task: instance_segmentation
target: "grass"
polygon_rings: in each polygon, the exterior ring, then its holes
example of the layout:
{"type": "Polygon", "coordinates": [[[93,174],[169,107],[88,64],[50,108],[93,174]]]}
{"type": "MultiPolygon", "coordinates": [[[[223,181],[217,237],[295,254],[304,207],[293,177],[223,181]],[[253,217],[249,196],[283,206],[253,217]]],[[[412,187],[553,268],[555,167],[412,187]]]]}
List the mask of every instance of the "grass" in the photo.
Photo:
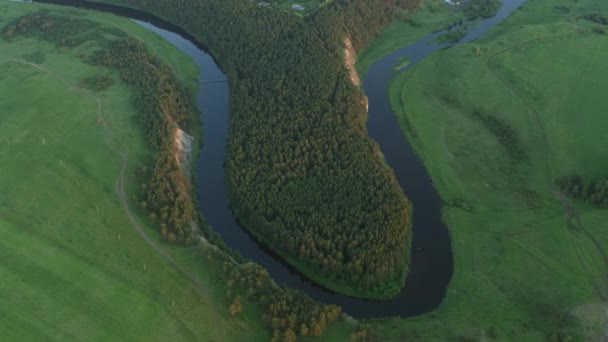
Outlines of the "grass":
{"type": "Polygon", "coordinates": [[[570,203],[580,215],[581,226],[569,220],[561,202],[554,192],[556,178],[576,173],[591,179],[608,176],[607,109],[608,71],[605,67],[607,36],[597,29],[602,25],[578,18],[591,13],[607,13],[608,3],[600,1],[531,0],[509,18],[478,41],[435,53],[392,81],[389,94],[404,133],[423,160],[444,203],[463,203],[467,205],[444,206],[443,214],[451,235],[454,257],[454,275],[443,303],[433,312],[413,319],[380,321],[375,323],[384,338],[391,340],[473,340],[492,339],[515,340],[543,340],[550,337],[599,340],[607,325],[608,261],[604,255],[608,241],[608,211],[595,209],[583,203],[570,203]],[[526,158],[517,157],[522,150],[526,158]]]}
{"type": "Polygon", "coordinates": [[[401,18],[388,25],[381,33],[364,48],[358,52],[358,59],[356,67],[359,74],[363,77],[374,62],[380,60],[385,56],[419,39],[428,34],[448,27],[455,23],[465,19],[464,15],[460,9],[446,4],[443,0],[423,0],[421,6],[416,10],[410,13],[404,13],[401,18]]]}
{"type": "MultiPolygon", "coordinates": [[[[0,317],[0,334],[7,340],[241,340],[246,339],[269,340],[269,332],[262,322],[258,306],[244,303],[244,312],[233,319],[228,316],[223,271],[227,257],[210,247],[201,246],[186,248],[162,244],[157,229],[138,213],[136,219],[150,238],[173,262],[153,249],[133,227],[115,191],[115,184],[121,168],[121,157],[104,142],[104,129],[98,118],[97,96],[101,99],[103,116],[115,146],[128,154],[126,186],[128,194],[137,192],[142,180],[135,174],[136,165],[150,163],[151,152],[146,148],[142,134],[134,122],[129,88],[117,80],[103,92],[93,92],[81,87],[83,79],[112,72],[82,62],[78,55],[96,47],[90,42],[75,50],[58,48],[51,44],[30,38],[18,38],[12,44],[0,38],[0,166],[0,254],[3,261],[0,267],[0,317]],[[16,59],[22,59],[38,65],[29,65],[16,59]]],[[[31,3],[0,2],[0,22],[2,26],[14,18],[39,9],[85,18],[125,32],[141,40],[171,66],[178,76],[192,91],[199,72],[189,58],[152,33],[130,21],[106,14],[31,3]]]]}

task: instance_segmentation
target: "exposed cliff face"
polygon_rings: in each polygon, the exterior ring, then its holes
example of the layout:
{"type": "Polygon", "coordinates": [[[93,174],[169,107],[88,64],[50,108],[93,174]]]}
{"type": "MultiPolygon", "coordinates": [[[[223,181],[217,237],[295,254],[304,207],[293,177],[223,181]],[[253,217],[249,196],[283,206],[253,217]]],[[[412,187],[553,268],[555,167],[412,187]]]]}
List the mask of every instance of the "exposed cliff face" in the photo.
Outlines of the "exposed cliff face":
{"type": "Polygon", "coordinates": [[[356,60],[356,52],[349,37],[345,37],[344,44],[345,64],[349,72],[350,79],[354,85],[359,86],[360,84],[360,79],[358,74],[355,68],[356,60]]]}
{"type": "MultiPolygon", "coordinates": [[[[356,58],[356,52],[349,37],[344,37],[344,54],[345,58],[344,62],[349,74],[352,83],[356,86],[360,86],[361,82],[359,76],[355,67],[357,59],[356,58]]],[[[366,112],[369,107],[368,103],[368,99],[365,95],[362,101],[362,105],[366,106],[366,112]]]]}
{"type": "Polygon", "coordinates": [[[187,180],[190,181],[191,163],[192,145],[194,138],[179,128],[175,128],[174,141],[177,151],[175,156],[176,160],[181,167],[185,175],[187,180]]]}

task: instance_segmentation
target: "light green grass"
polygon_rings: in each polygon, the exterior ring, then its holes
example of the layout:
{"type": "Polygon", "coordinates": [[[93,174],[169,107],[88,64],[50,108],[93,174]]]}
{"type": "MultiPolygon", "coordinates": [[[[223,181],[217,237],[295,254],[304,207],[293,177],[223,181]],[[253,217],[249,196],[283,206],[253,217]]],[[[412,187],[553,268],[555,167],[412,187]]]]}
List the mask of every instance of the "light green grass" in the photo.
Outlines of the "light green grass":
{"type": "Polygon", "coordinates": [[[544,340],[554,334],[598,341],[608,321],[608,309],[604,299],[608,291],[608,262],[602,254],[608,249],[608,211],[594,209],[582,203],[572,203],[580,215],[584,229],[569,225],[562,205],[554,193],[556,178],[574,173],[591,178],[608,176],[608,118],[605,114],[608,107],[608,70],[606,66],[608,36],[592,32],[595,25],[575,18],[588,13],[608,13],[608,3],[595,0],[577,1],[532,0],[479,41],[435,53],[394,80],[389,87],[391,101],[406,136],[423,160],[444,202],[465,203],[466,210],[453,206],[444,207],[443,214],[451,235],[454,257],[454,275],[444,300],[436,311],[413,319],[380,322],[376,325],[387,339],[437,340],[470,339],[544,340]],[[529,158],[524,161],[514,161],[491,132],[471,115],[476,108],[517,129],[520,143],[525,147],[529,158]],[[571,12],[565,13],[554,10],[559,4],[569,7],[571,12]]]}
{"type": "MultiPolygon", "coordinates": [[[[119,82],[102,93],[90,93],[77,87],[82,79],[107,71],[83,63],[76,55],[93,47],[89,45],[75,50],[59,49],[48,43],[32,39],[19,38],[11,44],[0,38],[0,193],[0,254],[3,262],[0,268],[0,336],[6,341],[91,340],[157,340],[161,341],[270,339],[257,306],[244,303],[244,313],[236,318],[228,318],[222,270],[226,257],[201,247],[186,248],[162,244],[157,230],[142,217],[136,217],[150,238],[174,260],[173,264],[151,247],[133,227],[121,205],[114,185],[122,162],[117,153],[104,143],[103,126],[98,120],[95,96],[101,97],[104,117],[115,146],[130,155],[127,170],[127,194],[136,192],[143,180],[136,178],[135,166],[151,162],[151,153],[144,145],[144,137],[134,122],[129,88],[119,82]],[[8,59],[19,59],[36,52],[45,54],[40,66],[46,71],[8,59]]],[[[13,18],[43,8],[117,26],[142,40],[173,68],[191,90],[199,72],[190,59],[150,32],[129,21],[112,16],[46,5],[0,2],[0,22],[2,26],[13,18]]]]}
{"type": "Polygon", "coordinates": [[[399,20],[395,21],[382,30],[380,34],[358,53],[356,67],[359,74],[363,79],[369,68],[374,62],[395,51],[412,43],[428,34],[438,30],[447,28],[448,26],[465,18],[461,10],[456,7],[445,4],[443,0],[423,0],[421,6],[411,13],[404,13],[399,20]]]}

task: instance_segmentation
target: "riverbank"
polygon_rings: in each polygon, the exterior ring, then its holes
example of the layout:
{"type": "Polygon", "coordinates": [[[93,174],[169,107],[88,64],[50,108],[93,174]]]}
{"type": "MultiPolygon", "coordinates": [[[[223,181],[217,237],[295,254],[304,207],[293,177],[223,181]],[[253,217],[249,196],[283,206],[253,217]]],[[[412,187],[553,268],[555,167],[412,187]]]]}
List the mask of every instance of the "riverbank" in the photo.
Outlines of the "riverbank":
{"type": "Polygon", "coordinates": [[[608,245],[608,235],[605,230],[608,213],[579,202],[570,201],[582,223],[581,227],[572,225],[555,180],[566,175],[578,174],[591,179],[605,177],[608,170],[606,155],[608,121],[603,113],[608,104],[603,94],[608,90],[608,77],[601,52],[607,41],[603,25],[582,19],[587,14],[608,12],[606,4],[595,1],[562,1],[530,0],[503,23],[477,41],[437,52],[392,81],[389,92],[402,129],[428,170],[442,198],[444,219],[450,230],[454,252],[455,274],[442,305],[432,313],[404,321],[380,322],[376,325],[387,339],[417,338],[446,340],[456,338],[479,339],[488,338],[512,340],[558,338],[600,340],[607,319],[605,297],[608,266],[603,247],[608,245]]]}

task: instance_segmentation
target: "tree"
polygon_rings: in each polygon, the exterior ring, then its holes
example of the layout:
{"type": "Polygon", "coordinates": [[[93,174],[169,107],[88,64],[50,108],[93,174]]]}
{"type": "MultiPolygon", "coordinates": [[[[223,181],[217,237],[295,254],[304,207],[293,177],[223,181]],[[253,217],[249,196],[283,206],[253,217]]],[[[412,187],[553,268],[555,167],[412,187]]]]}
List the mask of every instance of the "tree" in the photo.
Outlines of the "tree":
{"type": "Polygon", "coordinates": [[[320,324],[318,323],[314,323],[313,326],[313,331],[312,335],[316,337],[318,337],[322,335],[322,329],[320,324]]]}
{"type": "Polygon", "coordinates": [[[296,335],[291,328],[288,328],[285,332],[283,339],[284,342],[295,342],[297,337],[296,336],[296,335]]]}
{"type": "Polygon", "coordinates": [[[240,297],[236,296],[229,308],[229,313],[231,317],[234,317],[236,314],[241,312],[242,308],[241,304],[240,297]]]}

